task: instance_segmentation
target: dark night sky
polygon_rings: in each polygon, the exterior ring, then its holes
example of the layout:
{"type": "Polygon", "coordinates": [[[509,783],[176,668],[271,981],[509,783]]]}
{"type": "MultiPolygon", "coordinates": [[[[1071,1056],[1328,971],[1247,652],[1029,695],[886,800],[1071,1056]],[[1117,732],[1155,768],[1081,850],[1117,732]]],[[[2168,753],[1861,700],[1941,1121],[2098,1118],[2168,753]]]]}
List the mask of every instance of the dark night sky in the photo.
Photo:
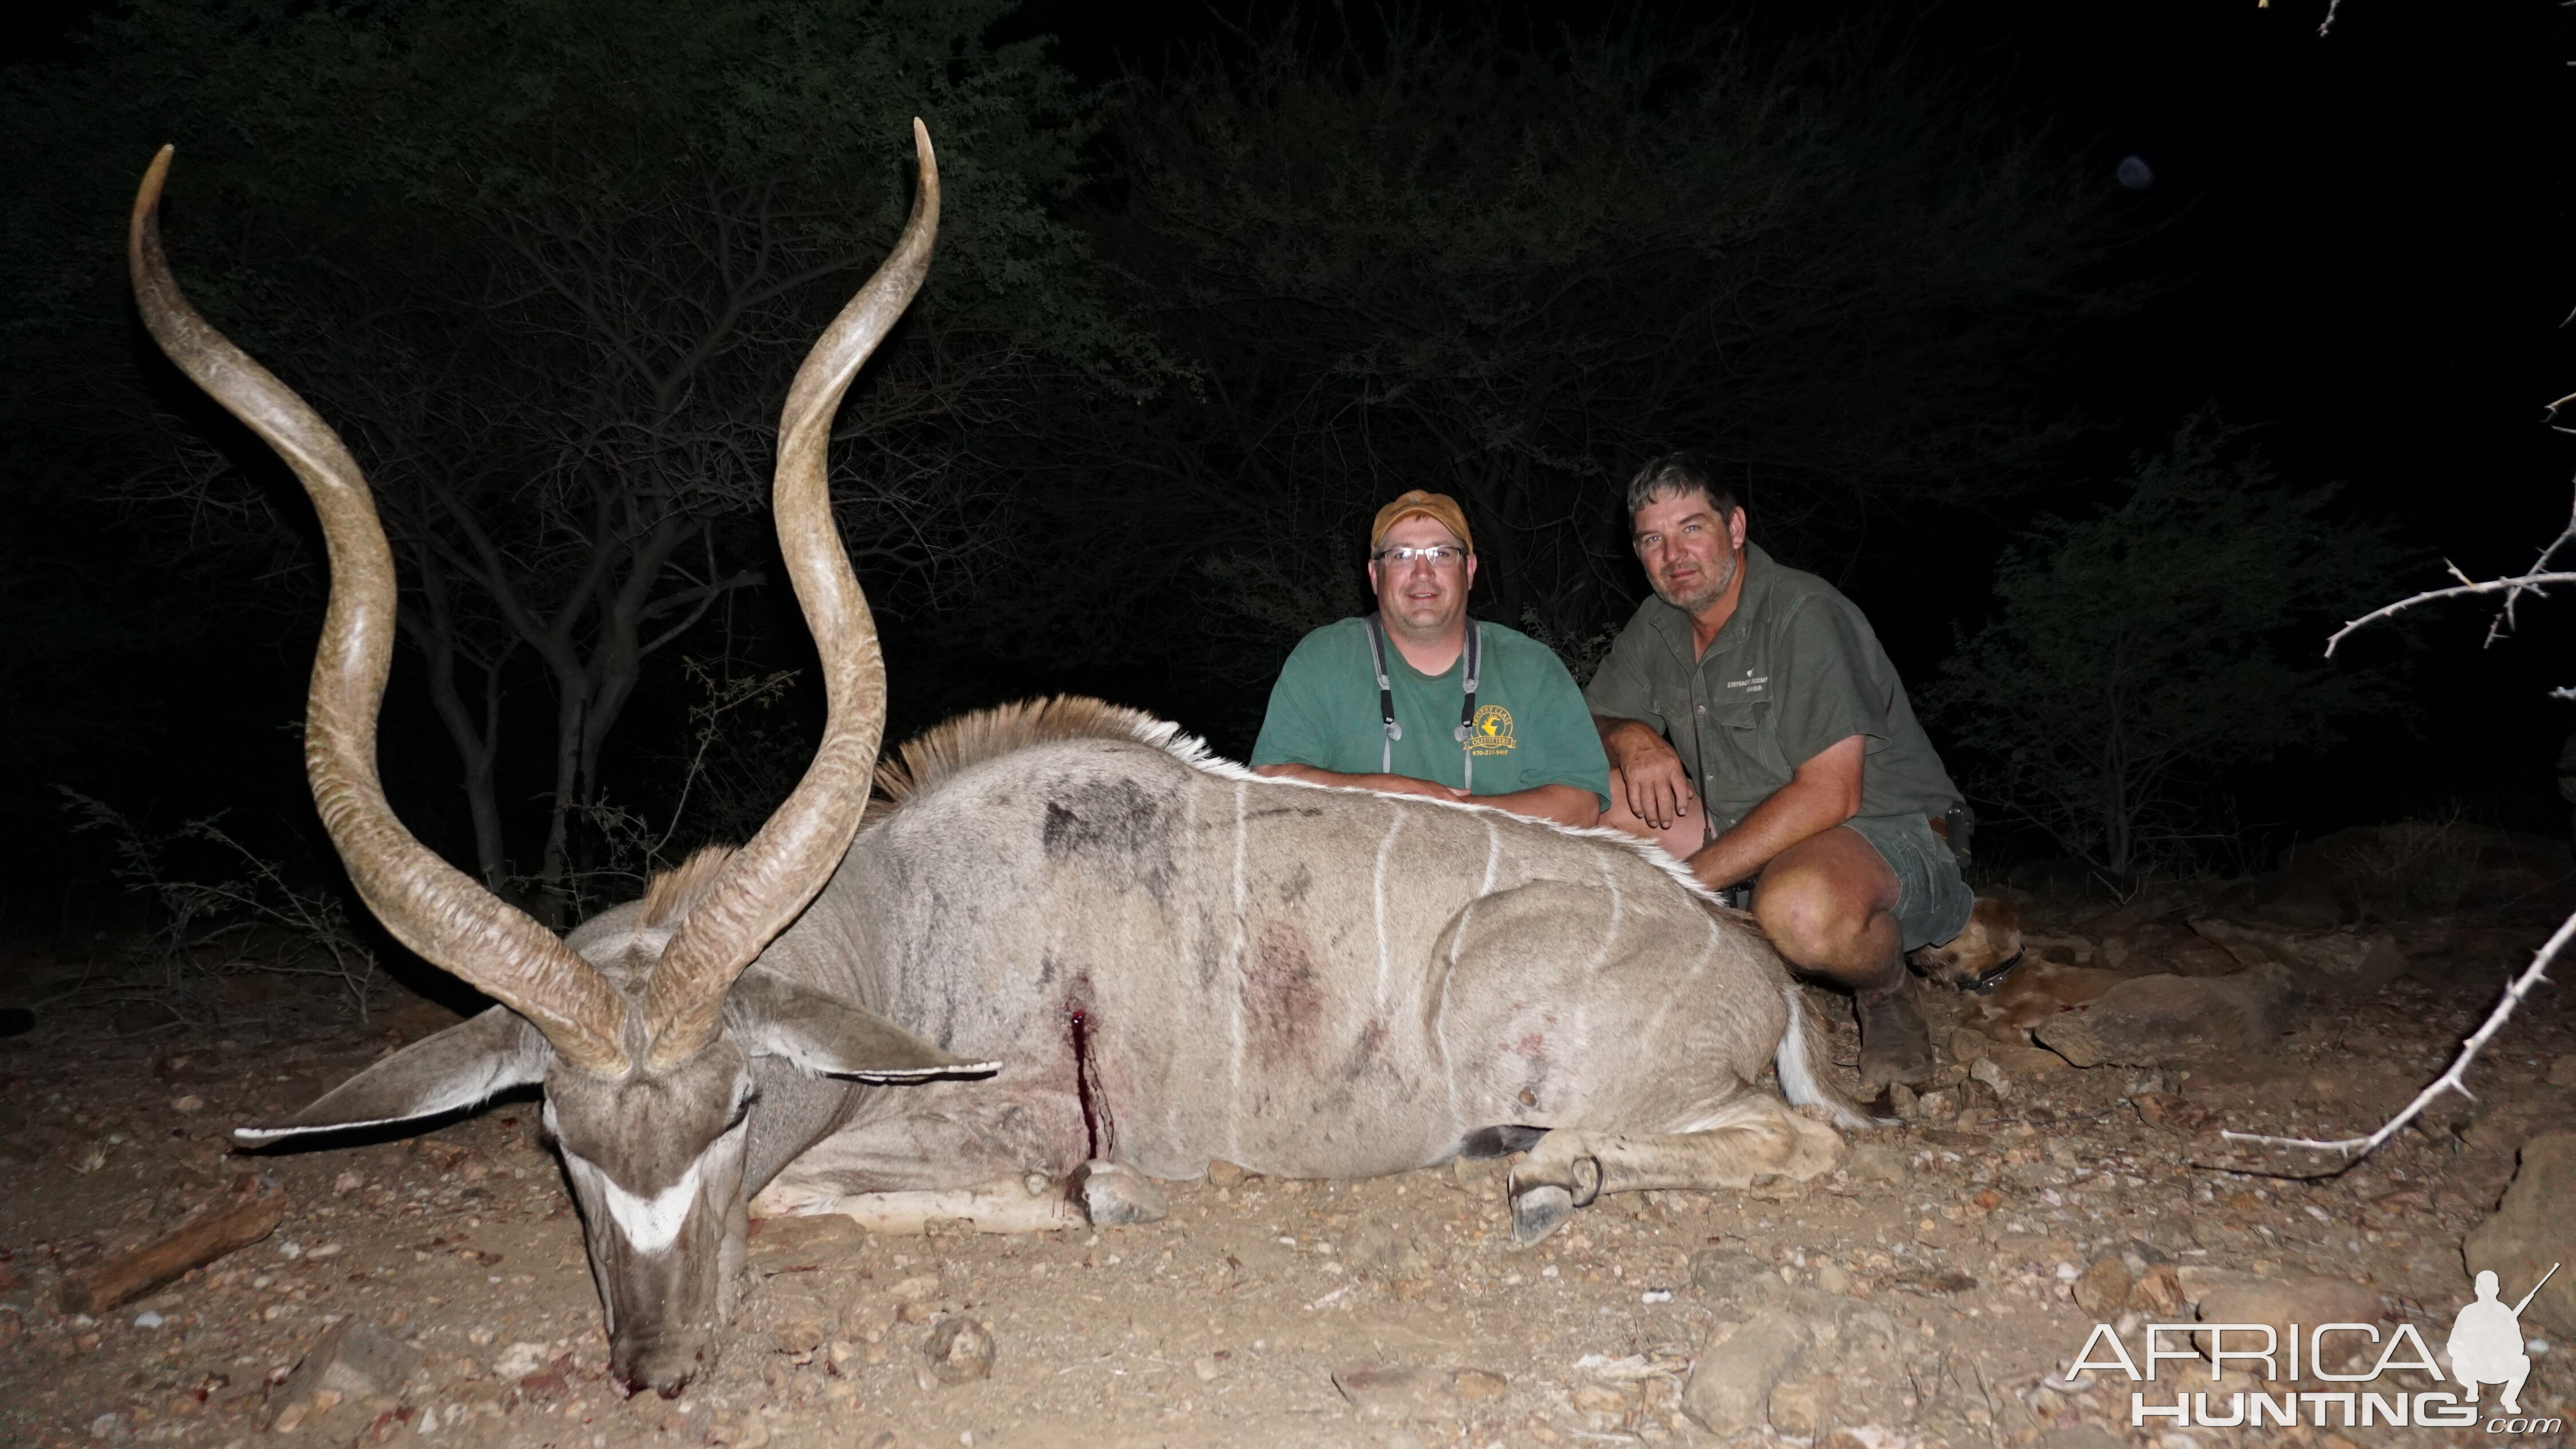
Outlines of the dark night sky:
{"type": "MultiPolygon", "coordinates": [[[[2068,503],[2206,400],[2249,425],[2285,475],[2298,482],[2342,481],[2354,506],[2395,521],[2410,545],[2485,574],[2520,566],[2566,520],[2576,443],[2543,427],[2542,404],[2576,388],[2576,352],[2560,323],[2576,305],[2565,139],[2576,132],[2576,19],[2547,0],[2452,6],[2349,0],[2332,35],[2317,36],[2320,0],[2007,0],[1916,9],[1814,0],[1754,6],[1754,24],[1773,31],[1883,13],[1904,17],[1926,58],[1971,78],[2093,159],[2107,188],[2120,157],[2135,152],[2156,171],[2156,185],[2125,200],[2149,236],[2121,261],[2124,274],[2164,278],[2170,290],[2139,314],[2080,335],[2039,401],[2105,425],[2069,462],[2068,503]]],[[[2458,608],[2430,633],[2417,732],[2382,724],[2333,757],[2283,761],[2248,818],[2295,820],[2302,834],[2457,801],[2502,824],[2563,829],[2549,764],[2576,711],[2542,697],[2548,685],[2576,681],[2565,618],[2543,605],[2514,642],[2481,653],[2482,614],[2458,608]]],[[[1877,620],[1902,668],[1920,680],[1946,650],[1952,622],[1983,606],[1982,575],[2008,528],[1968,523],[1880,547],[1847,586],[1877,620]]],[[[1152,0],[1032,0],[1024,26],[1058,35],[1064,60],[1089,79],[1209,33],[1239,7],[1152,0]]],[[[0,5],[0,61],[58,53],[60,33],[87,3],[0,5]]],[[[1513,13],[1585,15],[1600,7],[1538,3],[1513,13]]],[[[2437,582],[2430,570],[2388,582],[2392,596],[2437,582]]]]}
{"type": "MultiPolygon", "coordinates": [[[[2080,336],[2046,400],[2106,425],[2071,463],[2075,480],[2109,478],[2199,404],[2214,401],[2296,482],[2340,482],[2356,511],[2393,520],[2408,545],[2482,575],[2519,569],[2568,519],[2576,441],[2544,427],[2543,405],[2576,388],[2576,341],[2559,324],[2576,305],[2565,138],[2576,133],[2576,19],[2545,0],[2458,7],[2347,0],[2330,36],[2317,35],[2323,0],[1990,0],[1929,10],[1814,0],[1752,7],[1757,27],[1771,31],[1907,13],[1920,49],[2091,156],[2108,186],[2121,157],[2136,153],[2155,170],[2156,184],[2128,201],[2151,236],[2124,260],[2128,274],[2162,278],[2171,289],[2139,314],[2080,336]]],[[[2522,828],[2561,828],[2550,764],[2576,708],[2544,699],[2548,687],[2576,680],[2564,617],[2546,604],[2527,613],[2521,638],[2481,652],[2485,613],[2457,606],[2431,629],[2416,729],[2376,724],[2331,758],[2285,760],[2267,779],[2277,798],[2248,800],[2249,819],[2294,818],[2302,833],[2451,803],[2522,828]]],[[[1902,668],[1918,679],[1947,651],[1952,620],[1983,602],[1975,585],[2005,534],[1969,524],[1950,536],[1905,541],[1845,584],[1872,614],[1902,668]]],[[[1039,0],[1024,13],[1086,75],[1144,62],[1207,24],[1204,5],[1039,0]]],[[[2391,597],[2440,582],[2430,569],[2390,581],[2391,597]]],[[[1584,15],[1596,6],[1539,6],[1537,14],[1584,15]]]]}

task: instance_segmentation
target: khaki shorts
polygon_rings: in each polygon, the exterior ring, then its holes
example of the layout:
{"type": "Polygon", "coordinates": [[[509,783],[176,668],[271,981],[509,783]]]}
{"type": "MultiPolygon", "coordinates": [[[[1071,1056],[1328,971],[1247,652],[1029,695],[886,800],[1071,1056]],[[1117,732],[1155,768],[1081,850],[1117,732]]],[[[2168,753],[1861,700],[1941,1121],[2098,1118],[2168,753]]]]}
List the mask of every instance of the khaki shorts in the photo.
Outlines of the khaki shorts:
{"type": "Polygon", "coordinates": [[[1905,952],[1948,942],[1966,928],[1975,900],[1948,845],[1932,833],[1928,819],[1920,814],[1891,817],[1856,817],[1843,824],[1866,840],[1895,873],[1901,888],[1894,911],[1905,952]]]}

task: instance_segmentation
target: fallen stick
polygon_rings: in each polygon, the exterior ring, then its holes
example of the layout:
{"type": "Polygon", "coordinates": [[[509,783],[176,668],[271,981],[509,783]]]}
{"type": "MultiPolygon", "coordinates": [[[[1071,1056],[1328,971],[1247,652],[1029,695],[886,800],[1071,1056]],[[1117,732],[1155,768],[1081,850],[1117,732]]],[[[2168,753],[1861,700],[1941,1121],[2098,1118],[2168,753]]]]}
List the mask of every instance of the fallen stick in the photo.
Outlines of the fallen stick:
{"type": "Polygon", "coordinates": [[[195,1269],[269,1236],[281,1222],[285,1205],[284,1195],[270,1195],[233,1207],[181,1227],[149,1243],[85,1269],[64,1275],[58,1286],[57,1296],[62,1312],[99,1314],[150,1292],[195,1269]]]}

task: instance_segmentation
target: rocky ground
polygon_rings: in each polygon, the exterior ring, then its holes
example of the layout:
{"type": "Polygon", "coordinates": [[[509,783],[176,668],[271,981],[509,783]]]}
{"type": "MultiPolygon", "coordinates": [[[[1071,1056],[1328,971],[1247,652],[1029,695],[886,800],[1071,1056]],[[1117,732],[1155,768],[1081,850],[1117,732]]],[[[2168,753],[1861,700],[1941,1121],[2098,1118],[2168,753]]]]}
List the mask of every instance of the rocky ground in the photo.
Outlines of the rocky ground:
{"type": "MultiPolygon", "coordinates": [[[[675,1402],[614,1392],[572,1207],[525,1099],[411,1140],[303,1154],[230,1154],[224,1129],[298,1106],[381,1053],[453,1017],[411,1000],[362,1028],[315,1002],[207,1034],[114,1035],[103,1016],[54,1011],[0,1055],[0,1442],[249,1445],[274,1434],[328,1444],[1315,1445],[1782,1443],[1848,1449],[1951,1445],[2186,1448],[2168,1426],[2129,1427],[2130,1384],[2117,1373],[2060,1377],[2100,1321],[2138,1353],[2145,1321],[2360,1318],[2440,1344],[2469,1289],[2462,1242],[2493,1217],[2521,1161],[2576,1124],[2576,1015],[2563,988],[2545,989],[2471,1075],[2476,1102],[2450,1104],[2361,1166],[2323,1181],[2259,1175],[2217,1128],[2332,1136],[2373,1125],[2433,1075],[2560,908],[2537,896],[2439,916],[2340,926],[2240,892],[2174,890],[2128,903],[2030,897],[2034,956],[2007,992],[1930,994],[1948,1065],[1893,1130],[1855,1137],[1841,1169],[1810,1183],[1606,1199],[1535,1251],[1509,1249],[1498,1162],[1357,1182],[1279,1182],[1229,1173],[1170,1188],[1171,1216],[1153,1225],[1012,1239],[963,1234],[869,1239],[843,1220],[770,1222],[755,1237],[749,1309],[720,1368],[675,1402]],[[268,1236],[141,1298],[77,1315],[63,1301],[135,1244],[248,1203],[278,1209],[268,1236]],[[2114,1022],[2123,983],[2155,974],[2232,991],[2236,1026],[2194,1001],[2114,1022]]],[[[2330,1424],[2187,1430],[2192,1445],[2408,1443],[2557,1437],[2330,1424]]],[[[2575,1302],[2551,1297],[2525,1315],[2535,1357],[2526,1413],[2568,1415],[2576,1360],[2538,1320],[2575,1302]]],[[[2511,1253],[2545,1252],[2576,1204],[2531,1167],[2511,1253]]],[[[20,957],[20,981],[57,970],[51,958],[20,957]]],[[[2424,1373],[2366,1387],[2435,1387],[2424,1373]]]]}

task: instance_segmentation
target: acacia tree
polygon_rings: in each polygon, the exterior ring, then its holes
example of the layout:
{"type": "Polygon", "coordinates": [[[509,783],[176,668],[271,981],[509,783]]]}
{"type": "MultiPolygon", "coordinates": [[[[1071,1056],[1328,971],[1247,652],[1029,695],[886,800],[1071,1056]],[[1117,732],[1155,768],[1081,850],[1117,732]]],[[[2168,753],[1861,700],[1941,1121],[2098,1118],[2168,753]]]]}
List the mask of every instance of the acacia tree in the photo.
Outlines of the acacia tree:
{"type": "Polygon", "coordinates": [[[2187,783],[2213,768],[2263,760],[2293,746],[2330,744],[2337,720],[2392,706],[2383,674],[2289,654],[2299,626],[2352,605],[2394,570],[2398,556],[2381,531],[2331,516],[2332,488],[2291,489],[2208,410],[2187,419],[2163,452],[2138,456],[2116,499],[2085,518],[2042,517],[1994,568],[1995,616],[1962,639],[1924,701],[1965,752],[1958,761],[1973,791],[2041,829],[2065,851],[2122,878],[2191,835],[2199,821],[2187,783]]]}
{"type": "MultiPolygon", "coordinates": [[[[2017,485],[2052,432],[2013,407],[2019,365],[2070,319],[2114,302],[2076,280],[2106,246],[2099,189],[2047,145],[1990,116],[1973,93],[1927,75],[1876,34],[1855,30],[1768,48],[1721,27],[1676,34],[1616,28],[1519,45],[1490,30],[1453,31],[1392,11],[1376,36],[1286,34],[1182,64],[1168,80],[1135,83],[1114,120],[1122,201],[1094,224],[1142,325],[1191,369],[1192,386],[1100,419],[1087,452],[1058,436],[1032,468],[1066,531],[1113,533],[1164,567],[1043,592],[1086,599],[1079,638],[1046,642],[1051,653],[1098,640],[1101,602],[1130,590],[1153,612],[1175,587],[1217,604],[1227,654],[1242,633],[1270,636],[1241,665],[1263,673],[1331,592],[1302,601],[1280,582],[1351,574],[1348,546],[1371,509],[1406,486],[1448,490],[1465,500],[1483,557],[1478,610],[1568,640],[1611,623],[1639,587],[1616,505],[1617,485],[1645,455],[1684,444],[1717,455],[1760,499],[1767,538],[1846,541],[1888,508],[1971,499],[2017,485]],[[1110,486],[1060,487],[1077,470],[1110,486]]],[[[1063,549],[1074,573],[1099,549],[1063,549]]]]}
{"type": "MultiPolygon", "coordinates": [[[[552,789],[539,877],[559,910],[581,815],[601,801],[601,751],[654,654],[684,637],[719,600],[764,578],[766,486],[774,413],[805,346],[899,229],[910,183],[909,117],[925,115],[941,148],[947,188],[941,266],[842,417],[836,492],[844,526],[881,599],[969,566],[984,540],[973,475],[955,469],[964,430],[1024,397],[1031,370],[1107,377],[1130,355],[1093,301],[1078,245],[1049,218],[1072,184],[1090,119],[1036,44],[985,45],[1004,0],[854,6],[774,0],[711,8],[666,0],[438,0],[403,6],[141,0],[104,20],[81,65],[15,80],[6,112],[14,149],[38,169],[57,226],[114,194],[162,136],[186,140],[173,202],[195,226],[177,253],[192,290],[352,437],[407,566],[403,634],[423,650],[431,699],[457,750],[483,875],[495,884],[509,871],[494,777],[504,676],[533,664],[553,698],[552,789]]],[[[237,545],[267,531],[268,464],[252,446],[153,462],[133,434],[128,411],[92,420],[120,439],[128,497],[187,506],[237,545]]],[[[51,316],[104,333],[92,277],[47,302],[51,316]]],[[[112,225],[79,250],[113,269],[112,225]]]]}

